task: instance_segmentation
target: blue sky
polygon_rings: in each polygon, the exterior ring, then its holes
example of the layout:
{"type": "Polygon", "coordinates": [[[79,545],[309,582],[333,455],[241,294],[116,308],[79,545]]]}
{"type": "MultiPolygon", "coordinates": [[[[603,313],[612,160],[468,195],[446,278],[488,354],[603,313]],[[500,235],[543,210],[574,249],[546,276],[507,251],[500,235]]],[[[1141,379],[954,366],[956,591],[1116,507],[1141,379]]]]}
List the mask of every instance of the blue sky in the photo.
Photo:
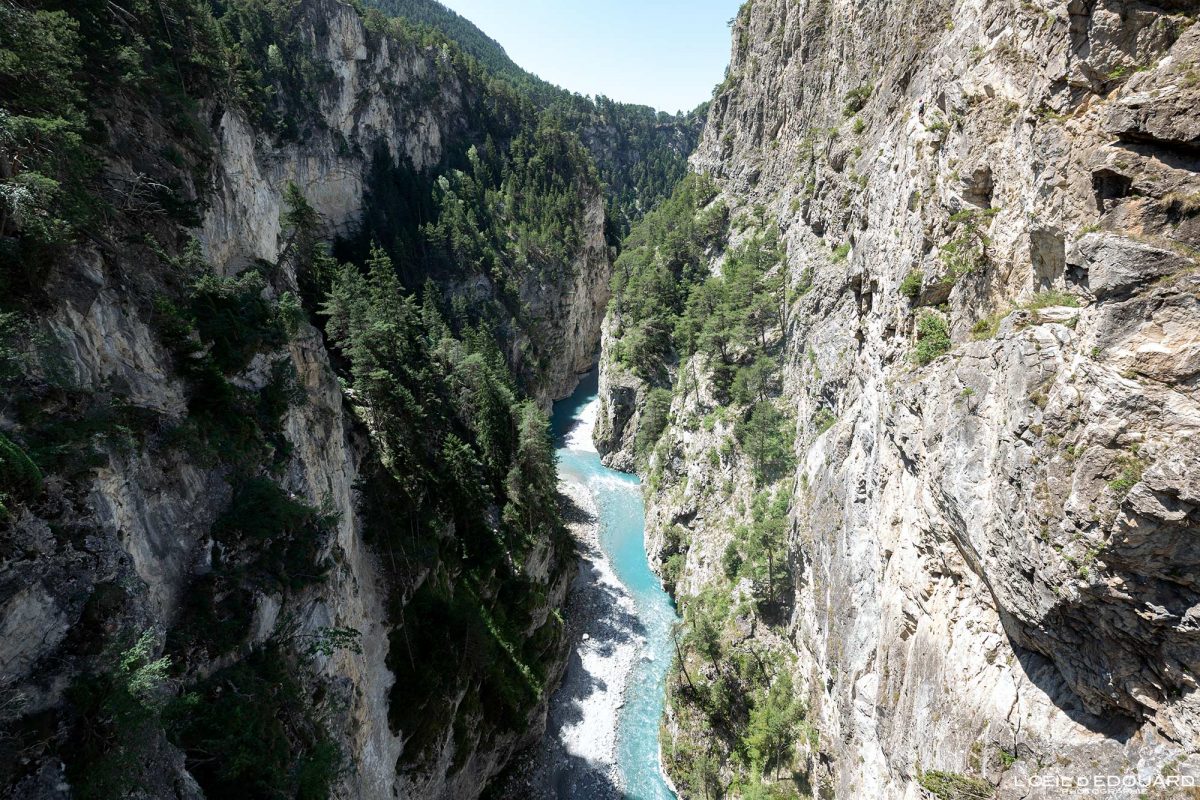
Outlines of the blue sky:
{"type": "Polygon", "coordinates": [[[730,31],[726,24],[736,13],[741,0],[440,0],[500,43],[517,64],[550,82],[587,95],[603,94],[617,101],[646,104],[665,111],[689,110],[710,98],[713,87],[722,81],[730,50],[730,31]]]}

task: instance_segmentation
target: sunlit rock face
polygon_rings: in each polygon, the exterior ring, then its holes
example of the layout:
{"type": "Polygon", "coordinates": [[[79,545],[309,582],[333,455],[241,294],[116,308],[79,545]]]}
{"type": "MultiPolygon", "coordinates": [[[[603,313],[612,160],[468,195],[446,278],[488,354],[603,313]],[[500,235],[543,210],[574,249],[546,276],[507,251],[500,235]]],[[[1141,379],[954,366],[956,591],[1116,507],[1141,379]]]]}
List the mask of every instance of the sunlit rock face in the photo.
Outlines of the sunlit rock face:
{"type": "MultiPolygon", "coordinates": [[[[781,227],[790,286],[812,285],[792,301],[782,347],[783,393],[797,421],[789,554],[797,580],[785,626],[747,632],[765,642],[782,635],[798,658],[796,673],[820,740],[795,745],[815,792],[838,797],[915,798],[922,770],[953,772],[987,782],[1004,798],[1051,796],[1047,776],[1198,774],[1200,648],[1198,395],[1200,358],[1200,33],[1194,3],[797,2],[755,0],[736,18],[730,76],[716,95],[693,168],[717,177],[733,217],[760,204],[781,227]],[[949,353],[922,367],[912,359],[916,320],[929,309],[944,317],[954,343],[949,353]],[[957,269],[952,254],[965,243],[977,253],[970,269],[957,269]],[[823,407],[837,419],[826,431],[813,422],[823,407]],[[906,293],[900,283],[918,270],[924,280],[906,293]]],[[[667,527],[683,524],[691,539],[679,591],[694,594],[720,575],[722,555],[753,489],[745,464],[716,457],[730,429],[698,424],[715,406],[703,386],[674,400],[658,491],[650,497],[648,540],[663,549],[667,527]]],[[[608,340],[598,438],[610,463],[629,465],[645,386],[616,364],[608,340]]],[[[1113,790],[1118,797],[1169,797],[1176,788],[1148,785],[1113,790]]],[[[667,722],[676,738],[697,735],[667,722]]]]}

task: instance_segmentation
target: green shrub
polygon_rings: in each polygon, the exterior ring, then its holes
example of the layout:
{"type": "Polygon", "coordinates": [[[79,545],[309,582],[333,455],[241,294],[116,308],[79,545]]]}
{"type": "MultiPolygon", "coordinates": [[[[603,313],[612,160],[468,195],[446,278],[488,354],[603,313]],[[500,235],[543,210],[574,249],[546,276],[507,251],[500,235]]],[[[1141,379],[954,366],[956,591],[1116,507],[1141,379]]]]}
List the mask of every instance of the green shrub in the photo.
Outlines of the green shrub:
{"type": "Polygon", "coordinates": [[[293,337],[297,334],[300,325],[305,319],[305,314],[299,299],[291,292],[284,292],[281,296],[278,303],[278,320],[289,337],[293,337]]]}
{"type": "Polygon", "coordinates": [[[778,363],[772,357],[764,356],[757,359],[750,365],[737,370],[731,388],[731,393],[734,401],[740,404],[754,403],[765,400],[778,389],[780,378],[778,363]]]}
{"type": "Polygon", "coordinates": [[[682,576],[685,564],[685,556],[681,553],[675,553],[666,560],[663,565],[662,570],[664,590],[673,594],[682,576]]]}
{"type": "Polygon", "coordinates": [[[26,454],[4,434],[0,432],[0,520],[8,515],[7,503],[27,501],[37,496],[42,491],[43,479],[40,470],[26,454]]]}
{"type": "Polygon", "coordinates": [[[110,651],[101,658],[103,666],[96,672],[81,676],[67,689],[67,697],[78,718],[65,759],[66,770],[75,794],[83,800],[108,800],[115,797],[124,797],[139,784],[158,733],[159,718],[165,702],[164,689],[170,667],[169,658],[152,658],[156,643],[153,634],[145,633],[129,648],[118,652],[110,651]]]}
{"type": "Polygon", "coordinates": [[[836,424],[837,419],[832,410],[827,407],[822,406],[813,413],[812,418],[813,425],[819,434],[826,432],[836,424]]]}
{"type": "Polygon", "coordinates": [[[186,753],[188,769],[209,797],[249,800],[261,798],[296,798],[300,800],[322,800],[328,797],[344,763],[340,753],[319,721],[312,700],[296,676],[299,664],[274,642],[253,652],[248,658],[211,676],[165,710],[169,738],[186,753]]]}
{"type": "Polygon", "coordinates": [[[296,590],[324,579],[327,568],[317,562],[335,518],[292,498],[271,479],[259,477],[246,480],[236,489],[230,508],[213,524],[212,537],[228,552],[245,550],[252,558],[237,565],[255,582],[256,587],[271,590],[296,590]]]}
{"type": "MultiPolygon", "coordinates": [[[[227,376],[243,371],[256,354],[278,348],[286,342],[288,325],[299,325],[295,307],[279,307],[261,298],[266,284],[261,271],[252,269],[233,279],[203,273],[190,288],[187,296],[180,304],[161,297],[155,307],[155,321],[161,339],[173,356],[176,368],[189,385],[189,419],[169,436],[169,441],[190,451],[197,459],[235,465],[237,472],[252,472],[249,466],[260,462],[273,448],[277,456],[286,456],[288,446],[278,431],[280,418],[290,404],[303,398],[294,388],[294,370],[285,363],[274,364],[271,383],[259,394],[233,385],[227,376]]],[[[195,270],[209,269],[193,246],[182,256],[195,270]]]]}
{"type": "Polygon", "coordinates": [[[234,374],[245,368],[255,353],[279,347],[285,341],[283,326],[274,308],[261,296],[266,284],[261,272],[251,269],[234,278],[226,278],[208,274],[200,277],[190,290],[189,305],[192,318],[202,341],[209,345],[209,353],[218,368],[225,374],[234,374]]]}
{"type": "Polygon", "coordinates": [[[1135,454],[1120,456],[1117,463],[1122,467],[1119,476],[1108,484],[1113,491],[1123,498],[1142,480],[1146,465],[1145,461],[1135,454]]]}
{"type": "Polygon", "coordinates": [[[926,312],[919,320],[917,326],[917,343],[914,352],[914,360],[921,365],[926,365],[947,352],[951,349],[952,344],[947,323],[941,316],[933,312],[926,312]]]}
{"type": "Polygon", "coordinates": [[[994,207],[986,209],[969,208],[954,214],[948,220],[951,226],[960,230],[939,252],[939,257],[947,269],[941,281],[948,285],[954,285],[963,275],[972,274],[986,267],[988,263],[987,249],[991,241],[984,231],[982,225],[999,213],[999,209],[994,207]]]}
{"type": "Polygon", "coordinates": [[[845,103],[843,110],[844,115],[848,117],[852,116],[862,110],[868,100],[873,92],[873,85],[870,83],[865,83],[846,93],[844,97],[845,103]]]}
{"type": "Polygon", "coordinates": [[[324,580],[329,567],[320,558],[336,518],[292,498],[268,477],[245,478],[235,489],[230,506],[216,521],[211,532],[216,543],[212,571],[194,580],[183,599],[179,621],[167,636],[170,651],[185,655],[198,648],[212,658],[232,652],[246,642],[259,592],[288,594],[324,580]]]}
{"type": "Polygon", "coordinates": [[[852,245],[847,242],[836,247],[832,252],[832,258],[834,262],[839,262],[844,261],[852,249],[852,245]]]}
{"type": "Polygon", "coordinates": [[[1003,320],[1008,316],[1009,311],[1001,311],[976,321],[971,330],[972,338],[977,341],[987,340],[995,337],[1003,320]]]}
{"type": "Polygon", "coordinates": [[[814,284],[814,270],[812,266],[806,266],[801,273],[800,279],[795,288],[795,292],[797,296],[802,296],[808,293],[812,288],[814,284]]]}
{"type": "Polygon", "coordinates": [[[420,766],[423,758],[440,743],[455,709],[453,697],[445,693],[448,679],[469,678],[459,713],[476,713],[478,724],[511,729],[522,724],[532,704],[540,697],[545,680],[539,655],[557,639],[562,628],[552,618],[531,636],[522,630],[530,621],[530,610],[546,598],[530,593],[531,587],[507,587],[489,611],[470,588],[471,578],[465,577],[458,585],[450,586],[444,578],[427,580],[399,613],[391,635],[387,664],[396,676],[389,698],[388,712],[392,730],[403,734],[406,744],[402,767],[420,766]]]}
{"type": "Polygon", "coordinates": [[[34,10],[15,3],[0,4],[0,82],[5,100],[0,113],[0,146],[5,166],[0,184],[0,295],[9,300],[39,286],[59,247],[72,239],[79,224],[91,217],[93,205],[84,185],[96,168],[85,156],[86,102],[79,77],[84,71],[84,54],[79,22],[67,11],[34,10]]]}
{"type": "Polygon", "coordinates": [[[741,570],[744,559],[741,552],[737,538],[735,538],[728,543],[723,553],[721,563],[724,576],[730,580],[736,579],[741,570]]]}
{"type": "Polygon", "coordinates": [[[661,437],[669,422],[672,395],[670,391],[662,388],[653,388],[648,394],[642,412],[635,440],[635,451],[639,457],[647,456],[661,437]]]}
{"type": "Polygon", "coordinates": [[[919,781],[921,786],[940,800],[988,800],[994,796],[995,791],[992,785],[980,779],[968,777],[957,773],[930,770],[920,774],[919,781]]]}
{"type": "Polygon", "coordinates": [[[276,460],[286,458],[291,448],[280,429],[281,419],[289,407],[302,403],[305,397],[297,384],[294,366],[286,355],[272,363],[269,383],[258,392],[238,388],[227,376],[243,371],[255,354],[267,352],[284,344],[289,330],[295,331],[300,319],[291,294],[284,294],[284,307],[268,303],[259,297],[263,280],[259,272],[249,272],[236,279],[202,279],[197,282],[184,309],[164,300],[159,302],[156,317],[163,341],[173,353],[177,368],[189,383],[189,418],[173,437],[177,444],[185,446],[197,458],[234,465],[235,471],[244,474],[273,451],[276,460]]]}
{"type": "Polygon", "coordinates": [[[20,314],[0,312],[0,386],[20,378],[28,368],[29,361],[24,344],[28,338],[31,327],[29,321],[20,314]]]}
{"type": "Polygon", "coordinates": [[[167,647],[170,652],[189,657],[194,651],[202,649],[207,656],[213,658],[232,653],[246,642],[255,610],[255,594],[252,588],[244,585],[233,576],[222,571],[209,573],[194,580],[183,597],[177,623],[167,635],[167,647]]]}
{"type": "Polygon", "coordinates": [[[945,273],[940,281],[944,284],[952,286],[962,277],[969,274],[973,274],[982,268],[986,263],[983,251],[972,238],[965,234],[953,239],[944,246],[939,253],[939,257],[945,267],[945,273]]]}
{"type": "Polygon", "coordinates": [[[1079,299],[1075,296],[1068,293],[1056,290],[1049,290],[1037,293],[1031,301],[1023,307],[1029,310],[1039,310],[1050,307],[1061,306],[1076,308],[1080,305],[1079,299]]]}
{"type": "Polygon", "coordinates": [[[744,452],[751,458],[756,478],[760,482],[770,482],[788,470],[792,462],[791,435],[794,430],[794,425],[770,400],[757,403],[751,410],[749,417],[739,422],[735,427],[735,435],[744,452]]]}
{"type": "Polygon", "coordinates": [[[785,492],[779,491],[773,497],[769,490],[759,490],[752,501],[750,525],[738,526],[723,556],[722,565],[726,575],[730,579],[745,577],[752,581],[755,600],[763,610],[768,610],[778,602],[782,594],[790,584],[791,570],[786,557],[788,528],[789,498],[785,492]]]}
{"type": "Polygon", "coordinates": [[[805,715],[805,706],[794,691],[790,673],[785,669],[780,671],[763,691],[756,693],[755,700],[743,738],[747,759],[753,771],[760,774],[773,769],[778,765],[791,763],[790,755],[805,715]]]}
{"type": "Polygon", "coordinates": [[[899,286],[899,290],[902,295],[911,299],[916,299],[919,295],[923,286],[924,276],[923,272],[918,269],[914,269],[907,274],[899,286]]]}
{"type": "Polygon", "coordinates": [[[689,546],[687,529],[680,525],[675,524],[668,527],[664,532],[664,539],[663,552],[667,554],[671,554],[683,552],[687,550],[689,546]]]}
{"type": "Polygon", "coordinates": [[[53,415],[45,413],[41,405],[35,402],[22,412],[24,444],[28,456],[45,475],[53,474],[69,481],[88,478],[94,470],[108,464],[108,450],[128,451],[136,442],[140,434],[157,423],[157,415],[153,412],[133,407],[106,394],[75,390],[63,390],[57,397],[61,404],[53,415]]]}
{"type": "MultiPolygon", "coordinates": [[[[669,754],[667,766],[683,794],[699,796],[707,789],[712,797],[730,794],[760,800],[804,797],[794,769],[793,754],[798,738],[815,744],[815,730],[806,723],[806,708],[790,678],[794,660],[781,649],[761,640],[748,647],[739,620],[752,609],[744,604],[731,609],[728,587],[710,587],[697,595],[680,597],[679,603],[684,621],[677,633],[678,655],[668,697],[682,727],[702,735],[690,736],[669,754]]],[[[729,575],[752,580],[760,600],[772,594],[767,587],[771,553],[776,555],[777,590],[786,585],[782,555],[786,532],[786,503],[762,493],[755,499],[755,532],[747,525],[739,529],[724,561],[729,575]]]]}

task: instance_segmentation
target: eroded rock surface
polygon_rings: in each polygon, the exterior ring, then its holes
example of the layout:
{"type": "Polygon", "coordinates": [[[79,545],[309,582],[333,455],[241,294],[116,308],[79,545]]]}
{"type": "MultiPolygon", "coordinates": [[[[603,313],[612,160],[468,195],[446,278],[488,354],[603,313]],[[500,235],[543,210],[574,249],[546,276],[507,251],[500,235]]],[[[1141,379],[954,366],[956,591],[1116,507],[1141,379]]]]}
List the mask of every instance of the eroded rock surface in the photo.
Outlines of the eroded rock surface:
{"type": "MultiPolygon", "coordinates": [[[[1197,152],[1200,33],[1194,3],[803,2],[755,0],[735,20],[733,67],[716,96],[693,168],[716,177],[732,216],[761,205],[782,230],[789,287],[812,286],[792,299],[786,330],[778,330],[783,402],[797,422],[788,550],[795,580],[787,622],[751,636],[787,640],[819,740],[794,745],[813,789],[824,797],[915,798],[922,770],[942,770],[984,781],[1005,798],[1054,796],[1032,778],[1101,774],[1140,777],[1200,773],[1199,596],[1194,578],[1200,523],[1196,331],[1200,330],[1200,163],[1197,152]],[[924,367],[912,361],[916,319],[925,312],[945,318],[954,348],[924,367]],[[977,256],[966,271],[948,255],[966,246],[977,256]],[[901,293],[901,282],[918,270],[919,291],[901,293]]],[[[719,580],[722,556],[755,490],[747,461],[728,455],[731,424],[701,424],[719,405],[703,385],[675,395],[670,426],[646,469],[661,477],[650,502],[648,539],[664,561],[675,549],[667,530],[681,524],[688,535],[678,592],[692,595],[719,580]]],[[[609,337],[599,441],[612,464],[633,464],[637,407],[647,388],[614,363],[609,337]]],[[[1117,797],[1170,797],[1175,789],[1145,785],[1114,790],[1117,797]]],[[[670,721],[676,742],[704,735],[670,721]]]]}

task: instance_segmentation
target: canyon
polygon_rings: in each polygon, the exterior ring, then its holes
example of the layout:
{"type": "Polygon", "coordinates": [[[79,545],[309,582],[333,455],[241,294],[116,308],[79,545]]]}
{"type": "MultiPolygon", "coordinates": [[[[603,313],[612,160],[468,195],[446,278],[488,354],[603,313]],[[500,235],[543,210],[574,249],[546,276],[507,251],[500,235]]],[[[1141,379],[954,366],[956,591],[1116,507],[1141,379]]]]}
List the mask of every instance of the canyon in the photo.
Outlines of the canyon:
{"type": "MultiPolygon", "coordinates": [[[[0,792],[12,798],[405,797],[526,796],[521,755],[544,751],[573,709],[549,706],[573,658],[602,649],[578,637],[605,628],[564,617],[581,591],[624,592],[573,514],[590,501],[558,497],[547,413],[598,368],[596,444],[605,466],[642,477],[648,562],[678,606],[679,626],[655,625],[650,650],[668,672],[662,732],[651,719],[630,758],[643,760],[658,735],[665,778],[680,797],[1017,799],[1061,796],[1102,775],[1110,798],[1177,798],[1200,777],[1200,586],[1200,450],[1200,6],[1186,0],[907,0],[751,0],[731,22],[732,64],[706,109],[675,117],[558,95],[488,49],[456,44],[456,30],[387,19],[387,3],[168,0],[151,11],[5,9],[2,49],[48,73],[53,51],[77,56],[61,118],[82,158],[47,161],[63,193],[79,182],[87,202],[21,213],[28,194],[4,193],[0,381],[0,792]],[[55,213],[71,223],[66,238],[44,233],[55,213]]],[[[21,100],[16,57],[0,61],[5,192],[46,148],[16,145],[45,100],[21,100]]],[[[617,793],[630,764],[605,764],[600,796],[617,793]]],[[[640,571],[636,592],[668,610],[640,571]]]]}

